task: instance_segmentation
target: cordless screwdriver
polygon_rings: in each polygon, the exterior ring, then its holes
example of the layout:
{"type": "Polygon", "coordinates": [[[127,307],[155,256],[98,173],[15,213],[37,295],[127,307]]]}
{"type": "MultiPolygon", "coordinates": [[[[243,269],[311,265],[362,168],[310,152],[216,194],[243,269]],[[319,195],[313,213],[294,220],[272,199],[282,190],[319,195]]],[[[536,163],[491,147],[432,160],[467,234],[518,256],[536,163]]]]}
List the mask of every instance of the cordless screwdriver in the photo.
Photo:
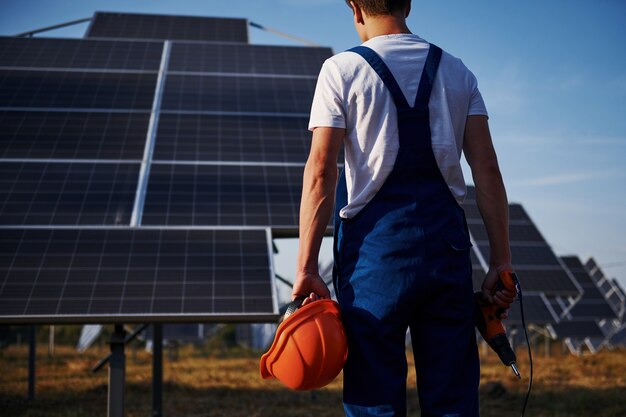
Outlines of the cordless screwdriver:
{"type": "MultiPolygon", "coordinates": [[[[506,335],[506,331],[500,318],[505,310],[493,304],[490,304],[483,299],[481,292],[475,292],[475,299],[476,302],[475,319],[476,326],[483,338],[488,344],[497,354],[502,362],[506,366],[510,366],[517,377],[521,379],[521,376],[516,365],[516,355],[512,348],[506,335]]],[[[519,282],[515,273],[511,270],[505,270],[499,273],[499,279],[496,284],[496,291],[506,289],[519,294],[519,282]]]]}

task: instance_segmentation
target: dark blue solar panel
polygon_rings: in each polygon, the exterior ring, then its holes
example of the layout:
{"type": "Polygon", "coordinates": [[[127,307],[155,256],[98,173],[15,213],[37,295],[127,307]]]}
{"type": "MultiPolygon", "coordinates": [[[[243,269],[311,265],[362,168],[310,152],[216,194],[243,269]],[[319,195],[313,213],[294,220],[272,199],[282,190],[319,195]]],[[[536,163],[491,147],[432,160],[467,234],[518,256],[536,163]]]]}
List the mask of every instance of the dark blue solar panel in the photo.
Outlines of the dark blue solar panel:
{"type": "Polygon", "coordinates": [[[104,109],[141,109],[150,110],[152,106],[157,74],[114,73],[100,72],[86,72],[82,73],[58,71],[34,71],[0,70],[0,101],[2,107],[18,107],[104,109]]]}
{"type": "Polygon", "coordinates": [[[0,322],[36,322],[57,321],[74,322],[135,320],[148,321],[170,321],[180,317],[235,317],[239,315],[266,317],[274,314],[267,234],[265,230],[171,230],[122,228],[118,229],[4,229],[0,237],[0,322]]]}
{"type": "Polygon", "coordinates": [[[151,171],[143,217],[143,224],[150,225],[224,225],[267,226],[296,229],[297,225],[303,167],[274,166],[184,165],[154,164],[151,171]]]}
{"type": "Polygon", "coordinates": [[[104,164],[3,162],[0,166],[0,225],[121,225],[129,223],[136,191],[139,172],[139,164],[108,163],[104,164]]]}
{"type": "Polygon", "coordinates": [[[31,111],[0,111],[0,158],[78,159],[122,159],[139,160],[143,157],[150,114],[146,113],[64,112],[31,111]]]}
{"type": "Polygon", "coordinates": [[[193,114],[161,114],[154,156],[154,160],[221,161],[272,163],[305,163],[310,146],[311,134],[307,129],[308,118],[295,118],[248,116],[224,116],[193,114]]]}
{"type": "Polygon", "coordinates": [[[295,47],[241,44],[207,43],[185,43],[175,42],[172,47],[169,71],[204,72],[255,74],[280,74],[301,76],[306,75],[316,78],[324,61],[333,55],[330,48],[295,47]]]}
{"type": "Polygon", "coordinates": [[[156,72],[159,68],[163,46],[163,42],[138,42],[99,40],[61,39],[0,37],[0,66],[7,67],[44,68],[98,69],[119,70],[144,70],[156,72]]]}
{"type": "Polygon", "coordinates": [[[275,77],[212,76],[200,75],[179,75],[169,74],[166,81],[162,105],[162,110],[209,111],[234,112],[288,113],[309,114],[312,101],[316,80],[310,79],[275,77]]]}
{"type": "Polygon", "coordinates": [[[246,19],[190,16],[180,16],[145,14],[97,12],[88,29],[86,37],[91,38],[110,38],[180,40],[214,41],[227,42],[248,42],[248,25],[246,19]]]}

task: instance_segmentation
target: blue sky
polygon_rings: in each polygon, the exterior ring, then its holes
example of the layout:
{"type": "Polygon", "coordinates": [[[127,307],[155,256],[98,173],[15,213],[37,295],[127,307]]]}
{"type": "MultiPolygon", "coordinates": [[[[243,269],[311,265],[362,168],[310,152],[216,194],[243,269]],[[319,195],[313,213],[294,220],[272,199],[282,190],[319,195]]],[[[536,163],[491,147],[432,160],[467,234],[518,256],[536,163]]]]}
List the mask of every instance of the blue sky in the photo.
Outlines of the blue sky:
{"type": "MultiPolygon", "coordinates": [[[[520,2],[489,0],[470,2],[461,0],[415,1],[408,23],[414,32],[461,58],[476,75],[491,116],[490,123],[510,201],[523,204],[557,254],[577,254],[584,261],[593,255],[609,276],[618,278],[626,288],[626,167],[623,161],[626,156],[626,49],[623,45],[626,35],[626,2],[619,0],[531,0],[520,2]]],[[[352,25],[351,13],[342,0],[203,0],[152,1],[146,0],[71,1],[65,0],[1,0],[0,5],[0,35],[8,35],[92,15],[96,10],[234,17],[242,17],[341,51],[359,43],[352,25]]],[[[252,43],[291,44],[283,39],[251,28],[252,43]]],[[[51,32],[45,36],[82,37],[86,25],[51,32]]],[[[291,263],[278,260],[278,269],[283,275],[294,276],[291,263]]],[[[281,247],[293,246],[286,241],[281,247]]]]}

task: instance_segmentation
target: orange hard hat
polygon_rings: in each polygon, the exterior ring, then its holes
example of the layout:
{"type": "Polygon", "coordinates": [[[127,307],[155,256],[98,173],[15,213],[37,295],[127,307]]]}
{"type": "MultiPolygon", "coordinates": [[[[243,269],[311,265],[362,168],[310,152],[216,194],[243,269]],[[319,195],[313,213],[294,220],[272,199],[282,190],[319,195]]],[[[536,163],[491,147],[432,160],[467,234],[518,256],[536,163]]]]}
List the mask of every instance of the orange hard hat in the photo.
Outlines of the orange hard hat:
{"type": "Polygon", "coordinates": [[[265,379],[275,377],[288,387],[295,390],[310,390],[320,388],[330,383],[339,373],[342,369],[347,357],[347,341],[341,320],[339,306],[335,301],[325,299],[312,302],[302,307],[296,308],[302,303],[302,298],[289,305],[282,322],[278,326],[272,346],[261,358],[260,366],[261,376],[265,379]]]}

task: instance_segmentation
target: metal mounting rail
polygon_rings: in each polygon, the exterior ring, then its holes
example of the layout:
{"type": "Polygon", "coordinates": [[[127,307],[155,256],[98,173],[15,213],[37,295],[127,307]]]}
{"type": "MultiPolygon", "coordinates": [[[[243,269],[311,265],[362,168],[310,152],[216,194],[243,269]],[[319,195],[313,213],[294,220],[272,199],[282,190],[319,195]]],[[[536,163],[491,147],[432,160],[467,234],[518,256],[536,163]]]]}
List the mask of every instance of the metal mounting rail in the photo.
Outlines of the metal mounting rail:
{"type": "Polygon", "coordinates": [[[74,25],[90,21],[92,20],[92,16],[87,18],[84,18],[72,21],[59,24],[38,29],[31,31],[26,32],[15,35],[15,37],[31,37],[35,34],[44,32],[57,29],[74,25]]]}

